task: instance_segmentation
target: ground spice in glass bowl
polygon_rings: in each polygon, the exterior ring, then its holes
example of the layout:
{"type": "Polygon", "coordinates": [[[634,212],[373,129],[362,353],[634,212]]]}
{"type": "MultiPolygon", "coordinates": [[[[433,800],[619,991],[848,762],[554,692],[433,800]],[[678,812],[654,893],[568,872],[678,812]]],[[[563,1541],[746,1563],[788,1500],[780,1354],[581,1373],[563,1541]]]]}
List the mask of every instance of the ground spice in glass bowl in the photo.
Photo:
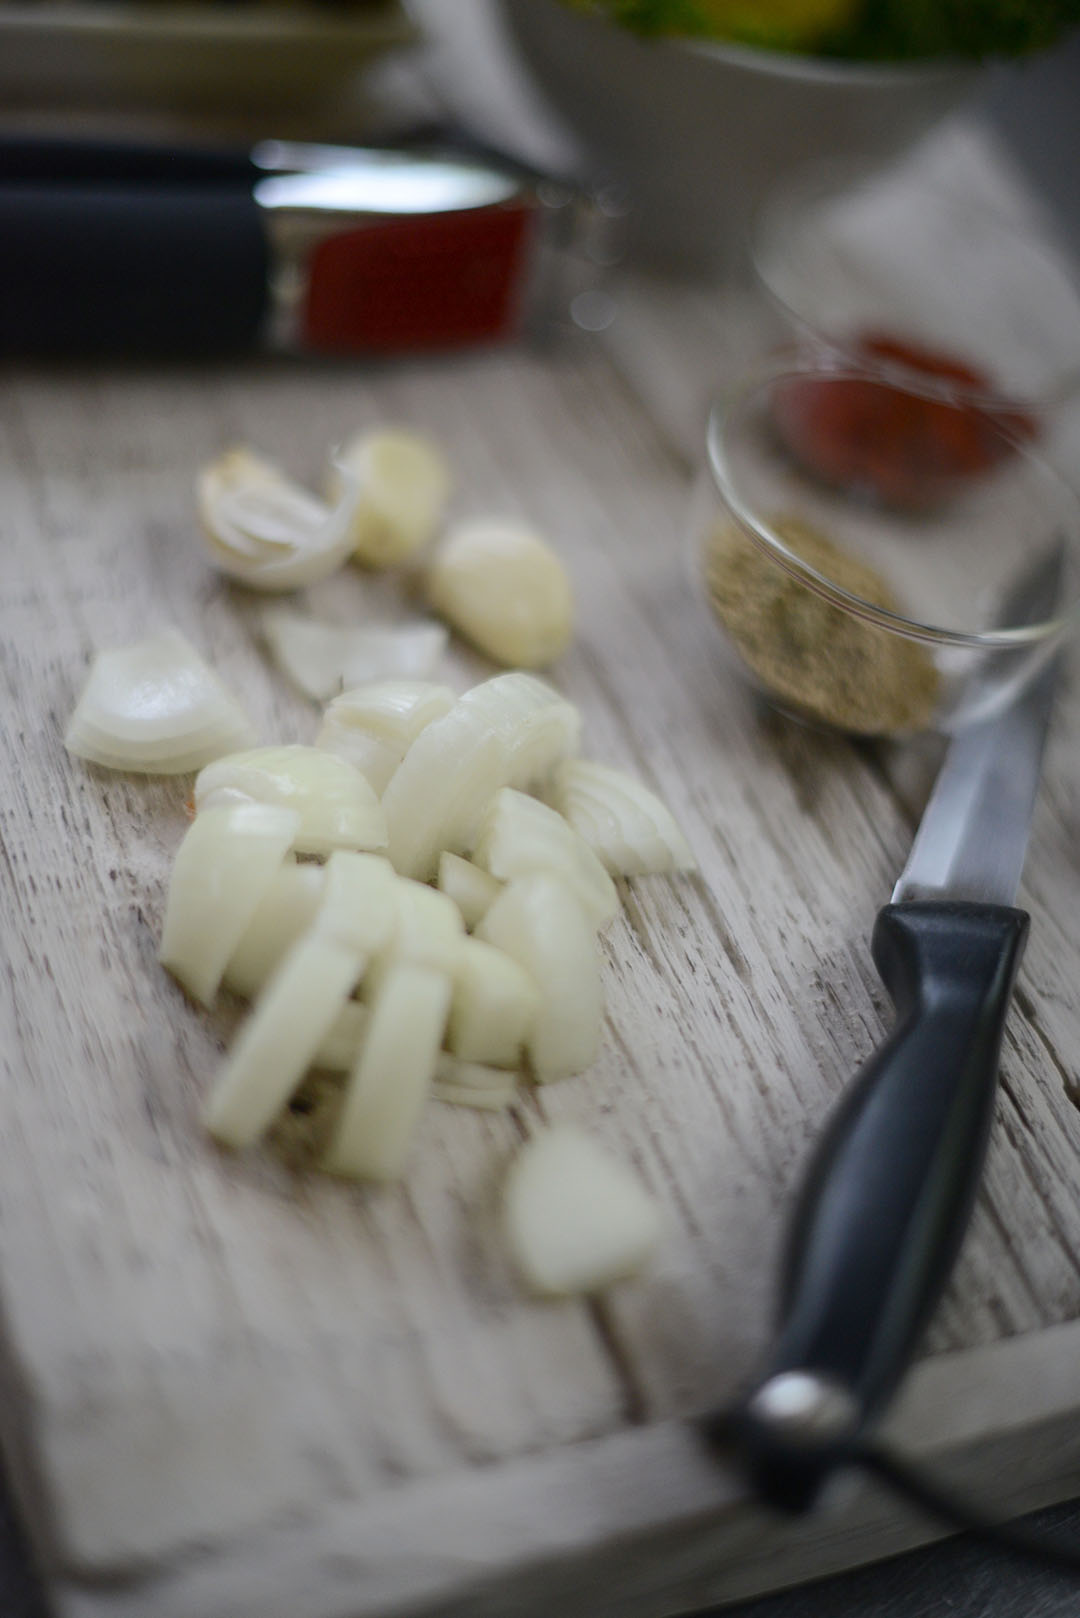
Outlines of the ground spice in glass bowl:
{"type": "MultiPolygon", "coordinates": [[[[704,572],[709,604],[744,660],[772,700],[797,715],[854,733],[872,735],[917,732],[929,726],[937,701],[941,681],[929,651],[919,643],[888,632],[840,608],[776,564],[732,521],[719,521],[709,533],[704,550],[704,572]]],[[[900,604],[886,580],[795,516],[774,517],[771,525],[792,551],[842,590],[889,611],[900,612],[900,604]]]]}
{"type": "MultiPolygon", "coordinates": [[[[743,379],[710,416],[706,458],[688,536],[692,574],[730,664],[776,707],[805,720],[861,736],[904,737],[926,730],[952,731],[1008,702],[1080,620],[1080,497],[1026,442],[1011,437],[1009,452],[943,504],[903,509],[829,483],[785,446],[776,429],[776,399],[798,388],[806,399],[846,387],[853,373],[841,366],[786,356],[743,379]],[[1066,560],[1061,604],[1053,617],[1035,624],[1003,621],[1005,605],[1035,557],[1063,546],[1066,560]]],[[[880,381],[901,409],[920,388],[880,381]]]]}

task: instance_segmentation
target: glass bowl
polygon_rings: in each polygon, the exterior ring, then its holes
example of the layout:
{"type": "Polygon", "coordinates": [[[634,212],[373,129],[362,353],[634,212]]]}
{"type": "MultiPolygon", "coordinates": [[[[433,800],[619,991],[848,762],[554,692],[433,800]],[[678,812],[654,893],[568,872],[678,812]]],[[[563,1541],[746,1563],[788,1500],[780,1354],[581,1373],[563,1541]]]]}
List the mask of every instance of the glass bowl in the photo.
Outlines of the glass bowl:
{"type": "Polygon", "coordinates": [[[1019,217],[1003,198],[987,194],[978,171],[959,166],[935,175],[900,164],[883,173],[849,161],[808,163],[775,188],[758,209],[749,232],[753,269],[787,343],[877,369],[894,380],[939,384],[946,393],[1021,419],[1033,438],[1046,415],[1080,387],[1080,292],[1071,260],[1040,216],[1019,217]]]}
{"type": "MultiPolygon", "coordinates": [[[[695,500],[688,545],[694,583],[711,614],[727,657],[770,703],[801,719],[863,736],[904,736],[927,730],[950,731],[995,711],[1012,698],[1069,634],[1080,617],[1080,499],[1062,478],[999,420],[983,417],[978,424],[985,454],[977,472],[926,479],[925,499],[913,500],[913,473],[907,466],[903,501],[891,500],[874,480],[839,478],[835,463],[822,470],[790,427],[793,406],[811,448],[822,423],[845,419],[836,402],[851,387],[875,387],[879,415],[888,403],[906,423],[932,404],[931,422],[958,435],[968,430],[969,406],[945,402],[936,391],[871,377],[856,367],[786,360],[748,378],[710,416],[706,459],[695,500]],[[1009,623],[1005,604],[1025,576],[1059,548],[1063,556],[1061,589],[1053,617],[1037,622],[1009,623]]],[[[860,446],[872,460],[881,444],[860,446]]]]}

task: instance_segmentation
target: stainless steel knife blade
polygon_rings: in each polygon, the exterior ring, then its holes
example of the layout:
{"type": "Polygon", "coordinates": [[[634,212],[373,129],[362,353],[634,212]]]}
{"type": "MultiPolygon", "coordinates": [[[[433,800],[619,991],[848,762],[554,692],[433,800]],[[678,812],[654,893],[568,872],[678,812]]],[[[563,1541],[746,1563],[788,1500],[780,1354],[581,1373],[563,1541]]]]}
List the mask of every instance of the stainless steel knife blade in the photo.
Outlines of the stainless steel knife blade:
{"type": "MultiPolygon", "coordinates": [[[[1010,905],[1014,900],[1022,872],[1061,657],[1057,652],[1021,695],[990,717],[964,728],[951,742],[920,823],[905,867],[893,891],[892,901],[947,899],[1010,905]]],[[[1010,594],[1003,616],[1011,624],[1033,623],[1052,615],[1060,593],[1065,549],[1059,545],[1038,560],[1010,594]]]]}

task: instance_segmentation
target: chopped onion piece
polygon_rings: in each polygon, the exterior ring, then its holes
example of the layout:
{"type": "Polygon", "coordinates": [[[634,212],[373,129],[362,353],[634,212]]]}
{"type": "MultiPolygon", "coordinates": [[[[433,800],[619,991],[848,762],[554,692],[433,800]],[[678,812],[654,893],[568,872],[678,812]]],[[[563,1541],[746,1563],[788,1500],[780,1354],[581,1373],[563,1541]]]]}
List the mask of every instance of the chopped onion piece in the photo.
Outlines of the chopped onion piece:
{"type": "Polygon", "coordinates": [[[695,857],[670,811],[655,794],[629,775],[608,766],[575,758],[557,766],[548,796],[550,801],[595,852],[608,871],[614,875],[629,876],[687,871],[697,867],[695,857]]]}
{"type": "Polygon", "coordinates": [[[438,886],[457,905],[467,929],[471,931],[476,927],[504,885],[488,872],[460,856],[444,851],[439,859],[438,886]]]}
{"type": "Polygon", "coordinates": [[[323,897],[314,921],[315,931],[365,958],[386,947],[398,926],[401,906],[399,896],[400,882],[388,860],[375,854],[339,850],[331,854],[326,866],[323,897]]]}
{"type": "Polygon", "coordinates": [[[322,896],[325,876],[324,867],[310,862],[300,863],[288,857],[277,872],[230,958],[223,981],[226,988],[249,999],[255,996],[291,948],[311,926],[322,896]]]}
{"type": "Polygon", "coordinates": [[[435,557],[426,579],[429,602],[452,626],[495,661],[516,668],[540,667],[554,660],[568,645],[573,629],[573,595],[563,563],[545,541],[524,525],[510,520],[487,520],[460,523],[447,537],[435,557]]]}
{"type": "Polygon", "coordinates": [[[351,530],[355,556],[371,567],[385,567],[405,562],[433,538],[443,518],[451,483],[449,464],[439,447],[423,435],[402,429],[384,429],[362,433],[335,454],[329,487],[334,494],[340,489],[343,471],[356,480],[360,493],[351,530]]]}
{"type": "Polygon", "coordinates": [[[541,995],[526,970],[506,953],[479,939],[466,938],[458,955],[446,1042],[451,1052],[463,1060],[501,1068],[517,1069],[537,1014],[541,995]]]}
{"type": "Polygon", "coordinates": [[[206,1119],[210,1133],[222,1143],[238,1149],[253,1143],[262,1135],[301,1082],[359,978],[363,966],[356,954],[325,937],[307,936],[296,945],[267,984],[233,1046],[208,1105],[206,1119]]]}
{"type": "Polygon", "coordinates": [[[312,1058],[312,1066],[336,1072],[350,1072],[357,1059],[368,1016],[368,1008],[355,999],[350,999],[342,1007],[337,1017],[312,1058]]]}
{"type": "Polygon", "coordinates": [[[566,1125],[538,1132],[521,1151],[510,1168],[504,1195],[504,1223],[510,1249],[521,1275],[530,1288],[541,1295],[565,1295],[597,1291],[635,1272],[651,1255],[663,1231],[659,1207],[628,1168],[605,1153],[584,1132],[566,1125]]]}
{"type": "Polygon", "coordinates": [[[159,958],[196,1000],[211,1005],[230,959],[277,874],[296,835],[300,817],[288,809],[251,803],[210,808],[193,822],[180,845],[172,871],[159,958]]]}
{"type": "Polygon", "coordinates": [[[344,687],[393,676],[421,679],[431,672],[445,651],[448,633],[440,624],[420,622],[398,626],[368,625],[338,626],[282,606],[264,608],[260,621],[262,633],[276,662],[301,691],[319,702],[338,694],[344,687]]]}
{"type": "Polygon", "coordinates": [[[329,703],[315,744],[345,759],[366,776],[376,793],[381,795],[414,739],[433,721],[443,717],[456,702],[451,687],[413,679],[378,680],[346,691],[329,703]]]}
{"type": "Polygon", "coordinates": [[[329,1172],[388,1182],[400,1177],[414,1130],[429,1094],[450,1001],[451,985],[446,974],[403,961],[394,965],[386,975],[370,1008],[359,1055],[349,1082],[344,1104],[323,1165],[329,1172]]]}
{"type": "Polygon", "coordinates": [[[432,1099],[455,1105],[468,1106],[480,1109],[500,1110],[511,1104],[517,1098],[517,1075],[503,1070],[469,1062],[463,1062],[445,1052],[441,1052],[436,1063],[435,1076],[431,1091],[432,1099]]]}
{"type": "Polygon", "coordinates": [[[324,855],[338,848],[375,850],[387,846],[386,819],[372,787],[350,764],[323,749],[297,745],[253,749],[220,759],[202,771],[195,782],[195,807],[199,813],[211,801],[252,801],[279,805],[297,810],[299,826],[294,847],[297,852],[324,855]]]}
{"type": "Polygon", "coordinates": [[[393,890],[394,918],[388,938],[373,958],[364,983],[364,998],[377,997],[383,980],[392,968],[403,963],[426,967],[452,977],[456,970],[465,941],[463,921],[457,908],[444,894],[421,883],[395,877],[393,890]]]}
{"type": "Polygon", "coordinates": [[[599,1050],[603,1011],[598,954],[594,929],[575,893],[561,879],[547,873],[536,873],[513,880],[493,904],[477,930],[477,936],[513,957],[534,980],[541,996],[527,1048],[533,1074],[542,1083],[585,1070],[599,1050]]]}
{"type": "Polygon", "coordinates": [[[540,678],[521,672],[511,672],[485,680],[464,694],[461,701],[466,711],[499,730],[505,739],[508,753],[506,785],[525,790],[543,787],[559,761],[579,751],[582,723],[580,711],[540,678]]]}
{"type": "Polygon", "coordinates": [[[360,497],[359,486],[349,477],[343,478],[341,495],[332,508],[283,474],[278,468],[242,448],[229,451],[201,470],[197,483],[198,514],[209,554],[219,570],[250,587],[265,591],[289,590],[309,585],[339,570],[352,552],[352,526],[360,497]]]}
{"type": "Polygon", "coordinates": [[[126,647],[100,652],[95,658],[68,727],[64,745],[74,755],[111,768],[151,774],[182,774],[255,741],[251,725],[224,685],[177,629],[168,628],[126,647]]]}
{"type": "Polygon", "coordinates": [[[559,758],[575,749],[580,723],[578,713],[543,682],[529,676],[516,674],[497,677],[470,690],[442,717],[421,731],[392,777],[383,796],[390,832],[389,856],[400,873],[426,880],[434,876],[442,850],[463,854],[473,845],[483,808],[499,787],[542,781],[559,758]]]}
{"type": "Polygon", "coordinates": [[[618,913],[619,899],[612,880],[591,848],[552,807],[512,788],[504,788],[492,798],[484,815],[474,853],[475,863],[503,882],[536,871],[548,871],[560,877],[574,891],[596,928],[605,926],[618,913]]]}

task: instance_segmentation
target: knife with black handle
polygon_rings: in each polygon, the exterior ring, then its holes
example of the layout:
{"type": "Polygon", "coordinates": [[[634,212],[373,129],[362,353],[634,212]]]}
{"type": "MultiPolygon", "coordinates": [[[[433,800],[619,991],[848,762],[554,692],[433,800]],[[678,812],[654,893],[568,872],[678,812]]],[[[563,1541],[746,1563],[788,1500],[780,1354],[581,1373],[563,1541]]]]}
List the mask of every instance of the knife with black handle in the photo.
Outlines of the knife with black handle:
{"type": "MultiPolygon", "coordinates": [[[[794,1210],[786,1249],[776,1338],[759,1381],[727,1421],[760,1499],[783,1509],[801,1511],[813,1504],[826,1477],[849,1456],[897,1387],[950,1274],[968,1224],[983,1165],[994,1105],[999,1054],[1012,990],[1030,919],[1012,904],[1021,875],[1057,675],[1055,657],[1026,689],[995,715],[963,729],[951,743],[892,902],[878,914],[872,942],[873,959],[895,1005],[895,1025],[847,1089],[816,1148],[794,1210]]],[[[1060,586],[1061,552],[1055,551],[1012,593],[1010,623],[1028,623],[1051,617],[1060,586]]]]}

